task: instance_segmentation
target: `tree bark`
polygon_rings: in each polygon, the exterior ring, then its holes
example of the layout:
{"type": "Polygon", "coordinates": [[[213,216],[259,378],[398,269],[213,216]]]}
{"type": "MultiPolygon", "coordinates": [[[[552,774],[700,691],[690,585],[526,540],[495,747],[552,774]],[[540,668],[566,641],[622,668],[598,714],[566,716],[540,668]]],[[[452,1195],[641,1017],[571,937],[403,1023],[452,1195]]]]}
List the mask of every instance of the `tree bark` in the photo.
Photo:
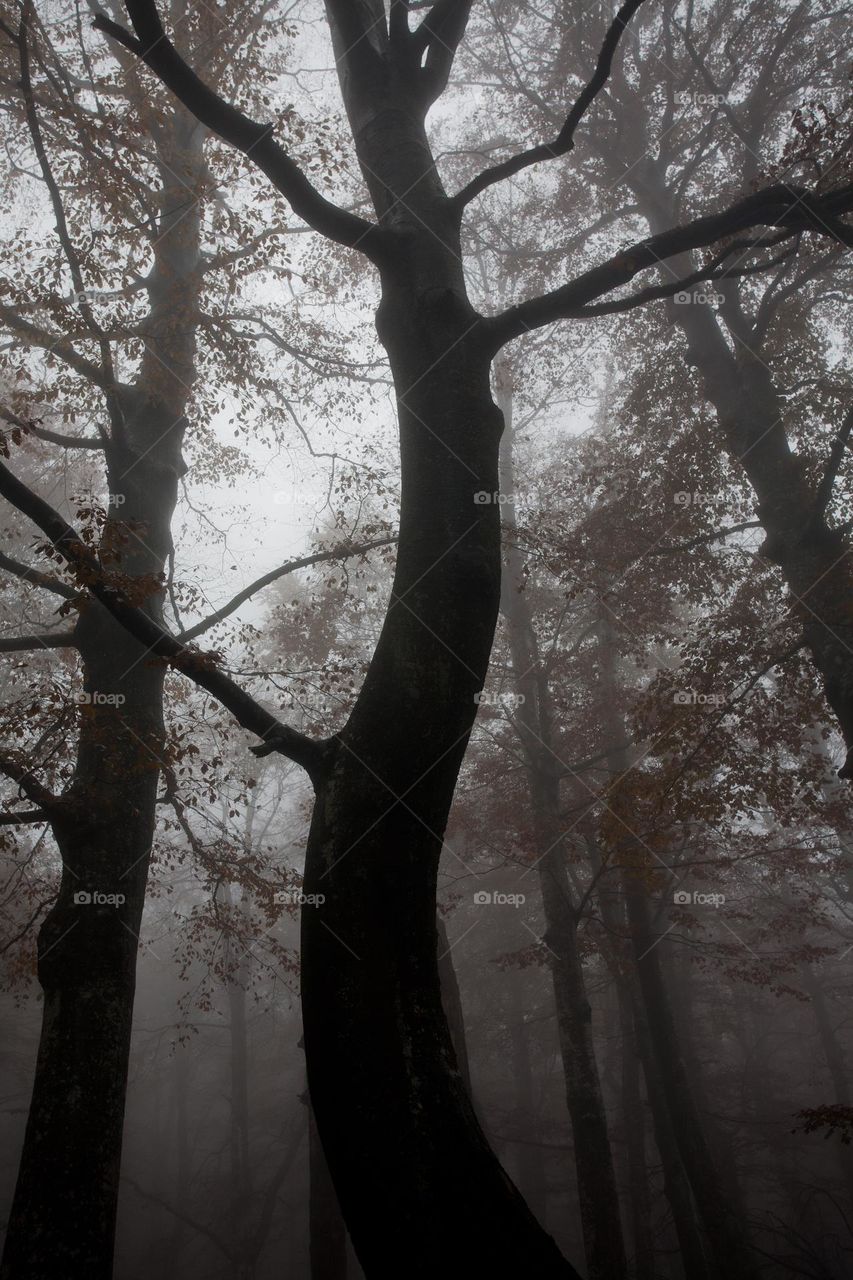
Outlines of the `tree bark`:
{"type": "MultiPolygon", "coordinates": [[[[89,703],[82,708],[74,776],[51,819],[62,860],[61,889],[39,932],[38,975],[44,998],[42,1032],[21,1162],[0,1274],[4,1280],[108,1280],[111,1274],[137,951],[155,821],[156,792],[165,743],[162,701],[164,667],[92,600],[81,611],[75,631],[89,703]]],[[[124,500],[110,506],[98,552],[104,569],[134,579],[138,602],[155,620],[162,621],[162,571],[171,546],[170,524],[183,467],[181,448],[194,356],[194,277],[199,258],[198,209],[185,210],[186,188],[202,174],[202,128],[179,108],[161,142],[160,159],[168,179],[162,194],[165,209],[181,207],[181,214],[164,215],[148,286],[150,307],[145,330],[146,346],[137,384],[117,387],[112,441],[105,449],[109,493],[124,500]]]]}

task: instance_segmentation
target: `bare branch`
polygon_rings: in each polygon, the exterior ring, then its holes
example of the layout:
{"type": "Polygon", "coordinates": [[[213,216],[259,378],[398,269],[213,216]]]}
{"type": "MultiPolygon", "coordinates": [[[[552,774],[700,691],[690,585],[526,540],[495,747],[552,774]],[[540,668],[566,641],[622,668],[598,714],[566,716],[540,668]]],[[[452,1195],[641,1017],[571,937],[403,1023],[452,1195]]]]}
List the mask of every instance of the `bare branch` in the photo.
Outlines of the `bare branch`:
{"type": "Polygon", "coordinates": [[[45,822],[49,820],[47,814],[41,809],[33,810],[22,810],[18,812],[0,812],[0,825],[21,825],[45,822]]]}
{"type": "Polygon", "coordinates": [[[186,647],[142,610],[132,605],[123,591],[110,583],[94,555],[75,531],[54,509],[19,480],[0,463],[0,493],[39,527],[50,540],[55,551],[63,556],[82,584],[147,651],[159,657],[216,698],[235,718],[240,725],[265,741],[251,750],[259,756],[277,751],[304,767],[313,779],[323,770],[326,760],[326,745],[283,724],[216,667],[211,655],[186,647]]]}
{"type": "Polygon", "coordinates": [[[532,329],[563,319],[581,315],[592,301],[630,282],[640,272],[659,265],[668,258],[710,245],[752,227],[773,225],[791,233],[807,230],[831,237],[853,248],[853,228],[839,221],[839,215],[853,209],[853,184],[817,196],[803,188],[779,184],[751,194],[720,213],[700,217],[682,226],[671,228],[637,243],[559,288],[511,308],[486,322],[493,338],[495,352],[508,341],[532,329]]]}
{"type": "Polygon", "coordinates": [[[573,105],[558,135],[550,142],[537,145],[502,163],[484,170],[454,197],[454,201],[460,209],[492,185],[509,177],[534,164],[563,156],[573,149],[575,132],[587,110],[605,85],[610,75],[615,54],[622,34],[631,18],[645,0],[626,0],[619,10],[606,34],[593,75],[573,105]]]}
{"type": "Polygon", "coordinates": [[[674,545],[653,548],[643,553],[644,555],[655,556],[677,554],[711,542],[723,539],[733,534],[756,528],[762,528],[762,523],[758,520],[751,520],[713,531],[674,545]]]}
{"type": "Polygon", "coordinates": [[[136,32],[136,37],[102,13],[97,14],[93,25],[143,60],[196,118],[231,145],[242,152],[267,175],[301,218],[318,232],[337,242],[361,250],[370,258],[384,240],[383,232],[373,224],[339,207],[322,196],[280,144],[273,138],[273,125],[254,122],[238,108],[227,102],[200,79],[179,54],[165,33],[155,4],[150,0],[128,0],[127,6],[136,32]]]}
{"type": "Polygon", "coordinates": [[[184,642],[195,638],[232,614],[258,591],[283,577],[300,569],[324,562],[346,558],[365,553],[373,548],[394,544],[398,541],[397,535],[385,537],[361,544],[341,543],[329,550],[290,561],[260,577],[237,594],[224,606],[193,626],[180,633],[179,639],[184,642]]]}
{"type": "Polygon", "coordinates": [[[12,425],[47,442],[54,443],[66,448],[104,449],[106,443],[98,437],[74,437],[61,434],[42,427],[35,421],[22,418],[4,406],[0,406],[0,418],[12,425]]]}
{"type": "Polygon", "coordinates": [[[77,648],[75,636],[73,630],[68,632],[25,635],[16,637],[0,638],[0,653],[6,653],[43,649],[72,648],[77,648]]]}
{"type": "Polygon", "coordinates": [[[15,756],[3,753],[0,756],[0,773],[4,774],[17,784],[19,792],[49,814],[60,802],[57,796],[41,784],[32,772],[15,756]]]}
{"type": "Polygon", "coordinates": [[[30,585],[40,587],[69,600],[74,600],[78,593],[74,588],[53,577],[13,559],[0,551],[0,570],[4,570],[30,585]]]}

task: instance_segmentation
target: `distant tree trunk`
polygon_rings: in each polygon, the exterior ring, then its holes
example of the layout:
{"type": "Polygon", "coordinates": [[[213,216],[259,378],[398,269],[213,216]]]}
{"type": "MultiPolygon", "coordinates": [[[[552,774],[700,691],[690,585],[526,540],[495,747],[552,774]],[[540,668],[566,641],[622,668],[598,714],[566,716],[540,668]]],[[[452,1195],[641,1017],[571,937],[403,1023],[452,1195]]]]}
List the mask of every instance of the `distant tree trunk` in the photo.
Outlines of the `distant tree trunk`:
{"type": "MultiPolygon", "coordinates": [[[[831,529],[804,459],[792,449],[787,433],[785,402],[774,379],[773,360],[764,352],[765,340],[745,311],[737,281],[723,280],[714,285],[726,299],[720,313],[727,335],[709,307],[695,305],[673,306],[671,314],[686,338],[690,362],[701,374],[703,395],[715,408],[722,445],[737,468],[742,468],[757,498],[756,512],[767,535],[760,554],[777,566],[790,593],[792,613],[802,623],[804,640],[823,682],[825,696],[843,734],[848,754],[840,775],[853,780],[853,620],[845,604],[853,593],[853,565],[846,528],[831,529]]],[[[626,175],[654,233],[678,218],[662,163],[647,157],[626,175]]],[[[665,270],[689,273],[693,268],[688,257],[672,260],[665,270]]]]}
{"type": "MultiPolygon", "coordinates": [[[[806,962],[800,965],[801,978],[809,998],[825,1060],[828,1068],[835,1095],[831,1102],[850,1107],[853,1094],[842,1048],[832,1021],[824,992],[818,977],[806,962]]],[[[853,1152],[850,1147],[836,1142],[836,1152],[840,1169],[849,1193],[853,1196],[853,1152]]]]}
{"type": "MultiPolygon", "coordinates": [[[[4,1280],[108,1280],[111,1276],[137,953],[155,819],[157,784],[165,746],[162,700],[164,668],[93,600],[81,610],[75,633],[90,702],[82,708],[75,774],[51,819],[63,866],[59,895],[39,929],[38,974],[44,997],[42,1033],[21,1162],[0,1274],[4,1280]]],[[[161,196],[164,212],[147,285],[151,307],[144,325],[146,345],[137,384],[116,388],[112,412],[112,443],[106,447],[107,480],[112,502],[99,547],[101,566],[139,580],[139,602],[156,620],[162,620],[162,573],[171,545],[170,523],[184,466],[181,455],[185,407],[194,373],[196,286],[187,285],[199,262],[199,215],[196,206],[186,209],[186,191],[199,183],[204,131],[182,108],[176,108],[170,129],[162,129],[159,154],[167,177],[161,196]]]]}
{"type": "MultiPolygon", "coordinates": [[[[665,1194],[670,1207],[687,1280],[711,1280],[711,1272],[689,1180],[681,1156],[664,1086],[652,1049],[646,1010],[633,957],[619,943],[628,936],[624,905],[606,885],[601,858],[594,835],[584,837],[592,871],[599,879],[597,898],[607,938],[604,953],[618,988],[620,1005],[620,1025],[626,1025],[629,1013],[635,1046],[642,1066],[655,1140],[663,1169],[665,1194]]],[[[640,1191],[635,1193],[642,1203],[644,1192],[640,1191]]]]}
{"type": "MultiPolygon", "coordinates": [[[[632,836],[631,813],[623,813],[620,824],[626,834],[620,841],[621,880],[632,947],[652,1053],[661,1082],[683,1165],[690,1182],[699,1215],[706,1230],[708,1246],[721,1275],[730,1280],[749,1280],[757,1274],[742,1222],[729,1201],[714,1163],[693,1094],[662,970],[658,948],[660,937],[654,927],[648,889],[641,875],[645,857],[641,843],[632,836]]],[[[623,779],[631,766],[627,752],[621,744],[626,741],[625,725],[618,710],[621,700],[616,671],[616,652],[611,626],[602,608],[597,628],[602,717],[607,742],[617,744],[608,751],[608,766],[614,779],[623,779]]],[[[619,817],[623,799],[617,783],[608,794],[609,808],[619,817]]]]}
{"type": "Polygon", "coordinates": [[[651,1202],[646,1155],[646,1123],[641,1087],[641,1073],[639,1051],[630,998],[626,985],[620,982],[616,987],[618,1006],[622,1071],[621,1084],[622,1106],[622,1127],[625,1139],[633,1255],[632,1274],[635,1280],[652,1280],[655,1274],[653,1237],[651,1227],[651,1202]]]}
{"type": "Polygon", "coordinates": [[[587,1264],[591,1280],[616,1280],[627,1275],[619,1202],[606,1113],[592,1033],[592,1016],[577,940],[578,919],[567,872],[569,852],[560,802],[560,759],[554,748],[553,713],[547,680],[539,661],[533,622],[523,588],[523,562],[515,545],[514,474],[512,447],[512,390],[506,365],[502,360],[496,366],[497,399],[505,421],[500,463],[503,519],[507,534],[504,551],[504,578],[501,602],[513,664],[516,690],[521,699],[514,712],[525,754],[526,772],[535,837],[536,864],[546,924],[545,940],[551,969],[567,1103],[572,1125],[579,1201],[587,1264]]]}
{"type": "Polygon", "coordinates": [[[175,1046],[173,1084],[174,1108],[174,1196],[175,1213],[169,1240],[169,1273],[173,1280],[179,1280],[183,1275],[181,1251],[185,1235],[185,1224],[184,1217],[189,1211],[190,1163],[189,1122],[188,1118],[190,1055],[187,1047],[179,1043],[175,1046]]]}
{"type": "MultiPolygon", "coordinates": [[[[529,1025],[525,1020],[525,1010],[520,998],[520,985],[516,981],[512,987],[512,993],[510,1037],[518,1133],[530,1132],[537,1117],[537,1108],[529,1040],[529,1025]]],[[[542,1148],[532,1143],[519,1143],[517,1149],[517,1168],[520,1188],[528,1203],[544,1224],[547,1218],[547,1193],[542,1148]]]]}

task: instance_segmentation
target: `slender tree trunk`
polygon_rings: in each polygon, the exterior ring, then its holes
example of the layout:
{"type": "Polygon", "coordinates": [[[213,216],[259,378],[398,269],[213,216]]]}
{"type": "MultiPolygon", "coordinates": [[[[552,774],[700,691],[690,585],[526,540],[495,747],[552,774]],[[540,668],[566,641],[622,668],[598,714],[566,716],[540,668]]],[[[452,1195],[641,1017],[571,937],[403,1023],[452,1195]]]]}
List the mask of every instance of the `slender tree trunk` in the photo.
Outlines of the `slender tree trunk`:
{"type": "Polygon", "coordinates": [[[636,1047],[642,1066],[655,1140],[663,1169],[665,1194],[671,1210],[686,1277],[690,1280],[710,1280],[711,1272],[689,1180],[681,1156],[664,1084],[653,1052],[646,1010],[633,957],[619,942],[629,938],[623,904],[605,884],[601,857],[594,837],[588,834],[585,838],[593,874],[598,877],[598,902],[609,945],[604,950],[619,991],[620,1019],[627,1019],[629,1008],[636,1047]]]}
{"type": "MultiPolygon", "coordinates": [[[[647,885],[641,874],[645,861],[641,843],[628,833],[619,843],[618,851],[629,931],[652,1053],[661,1081],[682,1160],[707,1237],[709,1249],[719,1271],[728,1280],[744,1280],[757,1274],[742,1222],[729,1201],[714,1163],[691,1087],[662,969],[647,885]]],[[[618,710],[620,692],[616,675],[616,653],[609,621],[602,610],[598,626],[598,644],[604,730],[607,742],[625,743],[625,727],[618,710]]],[[[608,795],[608,804],[626,833],[632,832],[631,813],[625,810],[619,783],[630,767],[626,749],[617,746],[608,753],[608,766],[616,783],[608,795]]]]}
{"type": "MultiPolygon", "coordinates": [[[[825,1060],[828,1068],[835,1096],[833,1100],[836,1104],[850,1106],[853,1095],[841,1045],[831,1018],[825,995],[818,976],[807,963],[803,963],[800,969],[802,981],[809,998],[825,1060]]],[[[836,1145],[839,1166],[849,1192],[853,1197],[853,1153],[848,1146],[838,1143],[836,1145]]]]}
{"type": "MultiPolygon", "coordinates": [[[[721,314],[734,350],[730,348],[713,313],[703,305],[672,306],[673,321],[681,327],[687,341],[690,362],[701,375],[703,392],[716,411],[722,445],[732,460],[743,468],[757,498],[757,514],[767,535],[760,554],[777,565],[791,596],[792,613],[802,622],[803,637],[823,683],[826,699],[840,726],[849,753],[839,776],[853,779],[853,620],[845,603],[853,593],[853,563],[847,530],[830,528],[805,463],[791,448],[786,429],[787,413],[759,332],[742,307],[737,281],[721,281],[717,286],[725,299],[721,314]]],[[[654,233],[678,218],[658,162],[647,160],[628,176],[654,233]]],[[[688,258],[672,260],[667,271],[693,270],[688,258]]]]}
{"type": "Polygon", "coordinates": [[[560,813],[560,760],[553,746],[553,716],[547,679],[539,662],[533,623],[524,589],[523,563],[515,545],[514,474],[512,451],[512,393],[504,361],[496,366],[498,402],[506,421],[500,463],[503,517],[508,536],[505,547],[502,601],[519,702],[515,715],[523,745],[537,853],[537,869],[547,930],[545,936],[551,968],[567,1103],[572,1125],[578,1193],[587,1263],[591,1280],[616,1280],[627,1275],[619,1202],[606,1114],[592,1032],[592,1014],[576,937],[579,921],[573,902],[567,871],[569,850],[560,813]]]}
{"type": "Polygon", "coordinates": [[[646,1155],[646,1122],[641,1087],[640,1058],[630,999],[625,983],[618,983],[616,988],[620,1032],[621,1064],[622,1126],[626,1147],[626,1164],[628,1176],[628,1192],[633,1250],[632,1274],[636,1280],[654,1280],[654,1245],[651,1227],[651,1202],[646,1155]]]}
{"type": "MultiPolygon", "coordinates": [[[[52,823],[62,859],[61,889],[38,934],[38,973],[44,1000],[42,1032],[23,1151],[0,1275],[6,1280],[108,1280],[111,1274],[137,951],[154,826],[157,783],[164,752],[163,669],[99,604],[90,601],[80,614],[76,632],[88,702],[82,707],[75,773],[52,823]]],[[[199,211],[185,209],[187,184],[197,182],[202,167],[202,129],[181,109],[175,109],[171,133],[163,132],[160,155],[167,178],[162,195],[165,209],[181,206],[181,216],[163,214],[148,286],[151,305],[146,323],[146,347],[137,384],[116,388],[112,414],[112,443],[106,447],[107,480],[112,501],[98,551],[104,568],[138,580],[138,603],[158,620],[162,620],[162,573],[171,545],[170,526],[182,464],[183,413],[193,375],[195,290],[187,286],[198,265],[199,211]]]]}
{"type": "MultiPolygon", "coordinates": [[[[538,1111],[529,1042],[529,1025],[525,1020],[525,1010],[520,995],[519,983],[515,982],[512,987],[511,1024],[511,1048],[518,1132],[531,1131],[537,1119],[538,1111]]],[[[547,1220],[547,1192],[542,1150],[533,1143],[519,1143],[517,1149],[517,1169],[520,1188],[528,1203],[543,1223],[547,1220]]]]}

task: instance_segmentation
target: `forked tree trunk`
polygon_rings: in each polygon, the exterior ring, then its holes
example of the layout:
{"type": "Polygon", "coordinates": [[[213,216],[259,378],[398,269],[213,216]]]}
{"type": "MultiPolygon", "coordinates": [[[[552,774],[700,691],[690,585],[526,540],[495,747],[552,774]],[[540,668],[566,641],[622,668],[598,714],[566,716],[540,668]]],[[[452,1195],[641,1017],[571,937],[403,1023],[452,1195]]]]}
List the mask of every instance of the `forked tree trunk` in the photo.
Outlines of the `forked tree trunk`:
{"type": "Polygon", "coordinates": [[[500,534],[498,505],[476,501],[475,494],[497,491],[501,417],[489,390],[491,351],[480,319],[467,298],[460,253],[460,213],[448,202],[431,157],[423,124],[428,103],[418,99],[417,78],[364,46],[354,48],[329,11],[345,103],[366,181],[390,245],[383,262],[377,330],[389,356],[397,397],[401,454],[402,498],[398,560],[389,607],[373,659],[349,722],[330,748],[317,794],[303,877],[307,894],[325,894],[324,906],[302,911],[303,1016],[310,1092],[326,1156],[357,1255],[369,1279],[402,1273],[430,1279],[447,1271],[449,1255],[458,1274],[570,1276],[575,1273],[532,1215],[489,1147],[476,1118],[456,1057],[442,1004],[437,957],[436,886],[442,843],[454,789],[488,667],[500,594],[500,534]]]}

